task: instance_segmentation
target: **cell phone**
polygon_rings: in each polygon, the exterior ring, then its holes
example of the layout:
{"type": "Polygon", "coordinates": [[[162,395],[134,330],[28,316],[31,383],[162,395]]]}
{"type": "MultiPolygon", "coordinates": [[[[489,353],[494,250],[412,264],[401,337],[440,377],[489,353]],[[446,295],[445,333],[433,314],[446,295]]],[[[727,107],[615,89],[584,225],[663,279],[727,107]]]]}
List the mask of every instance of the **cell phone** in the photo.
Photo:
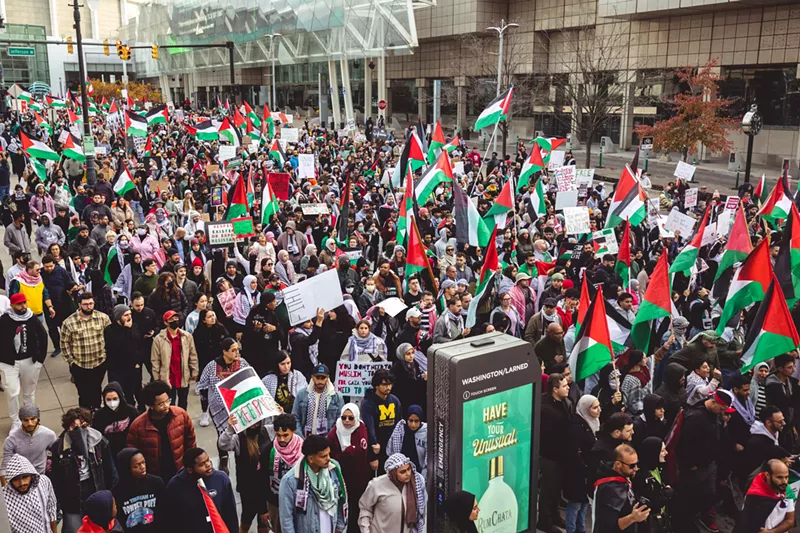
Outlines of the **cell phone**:
{"type": "Polygon", "coordinates": [[[640,497],[638,500],[638,503],[642,506],[648,507],[648,509],[651,505],[651,501],[648,498],[644,497],[640,497]]]}

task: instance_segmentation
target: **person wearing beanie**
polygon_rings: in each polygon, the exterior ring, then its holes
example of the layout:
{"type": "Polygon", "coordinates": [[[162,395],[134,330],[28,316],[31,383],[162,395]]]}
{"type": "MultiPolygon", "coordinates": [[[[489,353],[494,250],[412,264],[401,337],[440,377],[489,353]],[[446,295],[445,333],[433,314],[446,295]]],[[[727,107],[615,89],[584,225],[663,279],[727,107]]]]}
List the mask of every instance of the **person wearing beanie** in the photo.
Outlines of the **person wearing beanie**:
{"type": "Polygon", "coordinates": [[[2,466],[0,470],[0,484],[5,485],[9,461],[16,455],[22,456],[30,462],[39,474],[45,474],[47,455],[47,449],[58,439],[54,431],[40,424],[40,411],[38,406],[31,404],[20,407],[19,414],[21,426],[12,429],[3,444],[3,453],[2,466]]]}
{"type": "Polygon", "coordinates": [[[123,532],[122,525],[116,520],[117,512],[117,506],[111,491],[107,490],[101,490],[89,496],[83,504],[83,511],[84,513],[81,526],[77,533],[94,533],[123,532]]]}
{"type": "Polygon", "coordinates": [[[0,367],[8,408],[8,415],[11,419],[13,428],[19,427],[21,422],[18,413],[20,408],[19,395],[23,394],[23,402],[26,406],[35,404],[35,393],[40,371],[47,354],[48,336],[41,322],[28,307],[26,297],[22,292],[10,296],[11,308],[0,317],[0,344],[3,348],[0,352],[0,367]]]}
{"type": "Polygon", "coordinates": [[[128,305],[118,304],[113,308],[112,323],[104,331],[104,336],[107,355],[107,360],[106,364],[109,382],[118,382],[126,399],[132,401],[137,397],[141,388],[142,376],[142,366],[145,358],[142,341],[143,333],[139,331],[139,326],[134,324],[132,312],[128,305]]]}

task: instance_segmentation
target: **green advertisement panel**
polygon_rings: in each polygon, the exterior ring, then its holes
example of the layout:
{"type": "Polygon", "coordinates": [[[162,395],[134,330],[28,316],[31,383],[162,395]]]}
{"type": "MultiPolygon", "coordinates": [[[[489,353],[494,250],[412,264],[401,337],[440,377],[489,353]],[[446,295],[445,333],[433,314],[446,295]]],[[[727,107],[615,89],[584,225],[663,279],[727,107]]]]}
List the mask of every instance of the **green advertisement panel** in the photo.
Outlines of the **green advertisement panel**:
{"type": "Polygon", "coordinates": [[[463,406],[462,476],[463,489],[476,495],[480,508],[478,530],[482,533],[518,533],[528,529],[531,478],[533,384],[528,384],[465,402],[463,406]]]}

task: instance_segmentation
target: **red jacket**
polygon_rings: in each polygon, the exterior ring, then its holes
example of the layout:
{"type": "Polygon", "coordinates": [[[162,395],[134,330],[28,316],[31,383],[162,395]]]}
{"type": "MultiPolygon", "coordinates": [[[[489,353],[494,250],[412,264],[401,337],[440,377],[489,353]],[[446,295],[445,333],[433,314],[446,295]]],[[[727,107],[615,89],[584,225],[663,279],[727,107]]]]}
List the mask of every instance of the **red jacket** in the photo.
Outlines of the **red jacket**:
{"type": "MultiPolygon", "coordinates": [[[[159,475],[160,465],[159,460],[160,450],[160,435],[158,430],[151,421],[148,413],[144,413],[136,418],[131,425],[127,437],[127,445],[139,449],[144,456],[147,464],[148,473],[159,475]]],[[[180,471],[183,467],[183,455],[185,450],[196,446],[196,438],[191,418],[187,412],[179,407],[170,406],[171,416],[167,428],[176,471],[180,471]]]]}
{"type": "Polygon", "coordinates": [[[368,437],[366,426],[362,420],[359,426],[351,435],[350,446],[343,451],[339,442],[335,425],[326,437],[331,445],[331,457],[340,464],[347,489],[351,495],[360,495],[364,493],[370,480],[374,477],[374,473],[369,464],[368,437]]]}

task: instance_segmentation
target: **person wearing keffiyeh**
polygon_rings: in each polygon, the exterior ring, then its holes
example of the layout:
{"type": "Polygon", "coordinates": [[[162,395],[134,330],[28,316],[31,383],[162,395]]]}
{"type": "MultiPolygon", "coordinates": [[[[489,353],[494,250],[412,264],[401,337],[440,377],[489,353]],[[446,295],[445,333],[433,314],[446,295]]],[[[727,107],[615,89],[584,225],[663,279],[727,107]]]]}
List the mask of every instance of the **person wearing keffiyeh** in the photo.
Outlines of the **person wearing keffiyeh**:
{"type": "Polygon", "coordinates": [[[24,456],[15,454],[10,458],[6,467],[6,476],[9,481],[2,490],[7,512],[11,533],[49,533],[55,530],[57,509],[58,505],[52,484],[48,477],[39,474],[30,462],[24,456]]]}
{"type": "Polygon", "coordinates": [[[461,315],[461,301],[458,297],[454,297],[447,302],[447,308],[437,320],[434,330],[434,344],[450,342],[468,336],[470,332],[470,328],[465,328],[464,319],[461,315]]]}
{"type": "Polygon", "coordinates": [[[425,481],[410,459],[401,453],[395,453],[388,458],[385,465],[387,473],[372,480],[359,501],[360,512],[359,517],[359,525],[362,531],[378,532],[389,531],[397,531],[397,516],[402,517],[399,533],[420,533],[425,523],[425,507],[427,500],[425,481]]]}
{"type": "Polygon", "coordinates": [[[292,412],[298,420],[298,425],[303,436],[316,435],[326,435],[334,426],[344,402],[341,394],[337,392],[329,378],[329,368],[323,364],[319,364],[314,369],[311,381],[307,387],[299,390],[295,399],[292,412]]]}
{"type": "Polygon", "coordinates": [[[370,323],[366,320],[361,320],[356,325],[355,332],[350,338],[342,354],[341,359],[347,361],[372,362],[383,361],[387,361],[387,349],[386,344],[383,339],[371,332],[370,323]]]}

